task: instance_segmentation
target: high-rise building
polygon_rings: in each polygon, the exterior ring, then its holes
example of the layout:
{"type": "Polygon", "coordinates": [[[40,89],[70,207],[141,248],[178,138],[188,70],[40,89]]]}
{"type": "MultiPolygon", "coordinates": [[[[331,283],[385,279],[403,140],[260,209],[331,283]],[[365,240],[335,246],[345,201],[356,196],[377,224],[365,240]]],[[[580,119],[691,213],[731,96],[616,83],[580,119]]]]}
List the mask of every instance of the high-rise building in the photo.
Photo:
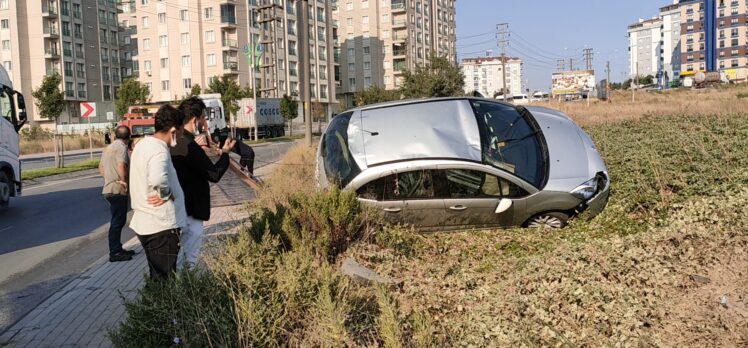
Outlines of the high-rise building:
{"type": "Polygon", "coordinates": [[[352,105],[354,93],[375,85],[389,89],[399,88],[402,78],[402,74],[405,69],[413,69],[417,65],[426,63],[431,54],[447,57],[451,62],[456,62],[455,31],[455,0],[339,0],[334,15],[339,27],[338,36],[342,42],[337,53],[340,57],[340,80],[339,99],[348,106],[352,105]]]}
{"type": "Polygon", "coordinates": [[[660,60],[659,62],[662,34],[662,19],[658,17],[647,20],[640,19],[637,23],[628,26],[629,50],[629,71],[632,78],[636,76],[656,76],[660,68],[660,60]]]}
{"type": "MultiPolygon", "coordinates": [[[[490,98],[494,97],[494,95],[499,94],[504,86],[503,80],[504,76],[501,57],[480,57],[478,58],[466,58],[461,61],[461,68],[465,77],[465,84],[464,88],[466,93],[477,91],[490,98]]],[[[519,58],[513,58],[507,57],[505,62],[506,72],[506,88],[511,95],[519,95],[523,93],[522,89],[523,61],[519,58]]]]}
{"type": "Polygon", "coordinates": [[[121,75],[123,79],[134,78],[138,78],[138,64],[137,60],[138,52],[138,48],[136,36],[137,32],[137,18],[135,10],[136,8],[135,0],[126,0],[121,2],[121,10],[119,15],[120,29],[120,45],[121,75]]]}
{"type": "MultiPolygon", "coordinates": [[[[58,0],[22,1],[0,0],[0,60],[8,71],[15,87],[29,99],[33,90],[39,87],[47,74],[58,72],[62,77],[61,89],[64,93],[67,104],[58,121],[61,125],[81,123],[87,121],[94,123],[107,123],[106,113],[114,110],[114,99],[120,84],[120,52],[119,43],[118,8],[116,0],[58,0]],[[87,120],[80,118],[80,105],[82,101],[96,102],[97,116],[87,120]]],[[[31,124],[39,124],[49,127],[53,124],[50,120],[41,118],[33,102],[28,102],[27,107],[31,124]]]]}
{"type": "Polygon", "coordinates": [[[680,36],[681,32],[681,10],[677,0],[673,4],[666,6],[660,8],[660,17],[662,21],[661,28],[661,36],[659,58],[659,71],[658,78],[661,86],[670,86],[672,81],[677,81],[679,77],[681,68],[680,59],[681,48],[680,45],[681,40],[680,36]]]}
{"type": "Polygon", "coordinates": [[[240,85],[254,87],[259,97],[273,98],[288,95],[301,96],[304,87],[299,81],[304,69],[310,69],[311,76],[310,89],[312,112],[329,116],[335,109],[332,11],[327,2],[309,1],[309,27],[310,65],[303,64],[300,56],[302,44],[299,33],[302,25],[300,15],[302,1],[296,0],[253,0],[245,1],[207,0],[197,2],[185,0],[155,1],[141,0],[136,2],[135,13],[137,58],[133,70],[138,72],[139,80],[151,88],[153,102],[169,101],[189,93],[193,85],[199,84],[204,90],[213,79],[226,75],[234,77],[240,85]],[[250,66],[254,50],[258,59],[253,72],[250,66]]]}

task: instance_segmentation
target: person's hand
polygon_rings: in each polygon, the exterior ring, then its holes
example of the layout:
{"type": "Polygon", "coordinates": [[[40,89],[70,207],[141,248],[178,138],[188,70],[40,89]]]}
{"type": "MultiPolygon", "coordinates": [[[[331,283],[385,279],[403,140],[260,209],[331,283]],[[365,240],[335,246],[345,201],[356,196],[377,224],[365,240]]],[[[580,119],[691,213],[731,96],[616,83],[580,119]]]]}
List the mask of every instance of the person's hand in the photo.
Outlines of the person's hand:
{"type": "Polygon", "coordinates": [[[221,150],[222,152],[227,154],[231,152],[234,147],[236,143],[236,140],[231,138],[230,138],[228,139],[227,139],[223,146],[221,150]]]}
{"type": "Polygon", "coordinates": [[[195,141],[199,146],[204,147],[208,146],[208,142],[205,136],[204,135],[200,135],[195,138],[195,141]]]}
{"type": "Polygon", "coordinates": [[[147,201],[149,204],[155,207],[158,207],[166,203],[167,201],[168,200],[163,200],[155,193],[148,196],[147,201]]]}
{"type": "Polygon", "coordinates": [[[118,183],[118,184],[122,186],[125,191],[129,190],[128,189],[128,183],[124,181],[120,180],[116,182],[118,183]]]}

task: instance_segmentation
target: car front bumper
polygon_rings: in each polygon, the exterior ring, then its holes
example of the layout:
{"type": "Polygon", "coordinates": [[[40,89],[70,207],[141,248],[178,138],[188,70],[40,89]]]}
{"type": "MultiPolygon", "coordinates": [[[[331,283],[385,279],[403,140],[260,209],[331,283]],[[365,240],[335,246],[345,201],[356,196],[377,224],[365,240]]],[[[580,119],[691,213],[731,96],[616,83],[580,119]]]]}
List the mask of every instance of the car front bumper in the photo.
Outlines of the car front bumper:
{"type": "Polygon", "coordinates": [[[608,179],[605,184],[605,187],[601,190],[586,203],[587,209],[586,207],[585,211],[590,219],[600,214],[606,207],[608,203],[610,195],[610,184],[608,179]]]}

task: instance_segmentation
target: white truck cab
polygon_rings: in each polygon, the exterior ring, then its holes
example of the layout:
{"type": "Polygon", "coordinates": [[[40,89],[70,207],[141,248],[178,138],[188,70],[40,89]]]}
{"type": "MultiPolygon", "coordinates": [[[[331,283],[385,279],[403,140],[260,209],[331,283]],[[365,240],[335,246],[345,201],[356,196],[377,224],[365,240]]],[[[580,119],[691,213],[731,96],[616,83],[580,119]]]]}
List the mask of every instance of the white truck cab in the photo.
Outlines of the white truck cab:
{"type": "Polygon", "coordinates": [[[224,106],[221,100],[221,94],[202,94],[197,97],[204,102],[206,106],[205,112],[209,127],[208,131],[212,133],[216,128],[220,131],[227,128],[227,123],[225,117],[225,111],[224,106]]]}
{"type": "Polygon", "coordinates": [[[11,197],[20,197],[22,189],[20,155],[19,136],[18,132],[26,121],[25,102],[23,96],[18,92],[13,90],[11,81],[7,72],[4,67],[0,66],[0,209],[8,206],[11,197]]]}

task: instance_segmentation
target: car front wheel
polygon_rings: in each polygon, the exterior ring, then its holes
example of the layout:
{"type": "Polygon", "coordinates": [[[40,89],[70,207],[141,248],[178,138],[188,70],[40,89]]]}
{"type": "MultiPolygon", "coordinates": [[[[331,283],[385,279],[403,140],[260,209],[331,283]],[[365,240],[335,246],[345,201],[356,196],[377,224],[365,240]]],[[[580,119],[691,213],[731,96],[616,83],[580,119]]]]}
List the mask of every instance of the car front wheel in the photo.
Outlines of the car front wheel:
{"type": "Polygon", "coordinates": [[[564,228],[567,224],[569,217],[568,215],[563,213],[557,212],[549,212],[537,215],[532,218],[526,223],[526,227],[531,228],[538,228],[559,229],[564,228]]]}

